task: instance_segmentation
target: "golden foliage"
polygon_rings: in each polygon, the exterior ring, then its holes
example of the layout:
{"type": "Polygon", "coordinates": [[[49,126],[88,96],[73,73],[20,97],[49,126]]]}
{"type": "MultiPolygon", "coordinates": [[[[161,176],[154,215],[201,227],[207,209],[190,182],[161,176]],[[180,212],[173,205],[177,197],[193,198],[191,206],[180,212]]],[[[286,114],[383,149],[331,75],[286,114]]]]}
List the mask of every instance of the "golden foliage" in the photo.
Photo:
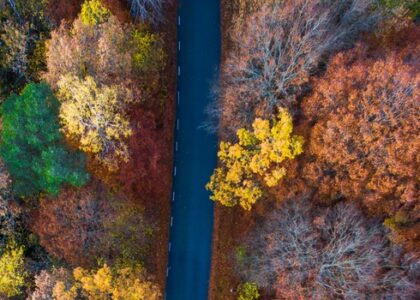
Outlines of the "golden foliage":
{"type": "Polygon", "coordinates": [[[9,244],[6,249],[4,253],[0,256],[0,296],[5,295],[8,297],[12,297],[21,294],[23,286],[25,285],[25,279],[27,275],[24,266],[24,255],[23,257],[24,250],[22,246],[19,247],[13,244],[9,244]]]}
{"type": "Polygon", "coordinates": [[[80,17],[82,21],[85,25],[95,25],[103,23],[107,20],[110,15],[110,11],[104,6],[101,0],[86,0],[82,5],[80,17]]]}
{"type": "Polygon", "coordinates": [[[88,153],[95,155],[95,159],[112,171],[117,169],[119,161],[127,162],[129,158],[128,150],[124,140],[133,134],[124,108],[130,99],[119,97],[119,88],[115,86],[98,86],[95,82],[92,77],[88,76],[83,80],[73,75],[67,75],[62,77],[58,84],[59,88],[58,94],[62,104],[60,110],[60,118],[63,128],[64,133],[69,139],[78,141],[79,149],[88,153]]]}
{"type": "Polygon", "coordinates": [[[211,177],[210,181],[206,187],[214,194],[210,198],[227,206],[233,206],[239,203],[245,210],[250,210],[252,206],[257,200],[263,196],[262,183],[269,187],[275,187],[286,174],[286,168],[280,164],[288,159],[292,159],[303,152],[303,138],[292,134],[293,130],[293,123],[292,118],[286,109],[280,109],[277,119],[271,121],[262,119],[256,119],[253,123],[253,130],[251,131],[243,128],[238,130],[237,135],[239,141],[235,145],[228,142],[221,142],[218,156],[221,166],[216,169],[211,177]]]}
{"type": "Polygon", "coordinates": [[[84,296],[91,300],[103,300],[107,299],[120,300],[153,300],[161,298],[161,293],[158,287],[148,279],[143,269],[139,267],[129,267],[115,270],[105,265],[95,271],[89,271],[81,268],[77,268],[72,272],[76,283],[70,288],[66,290],[64,282],[58,282],[54,288],[54,296],[58,299],[76,299],[77,294],[77,290],[80,290],[84,296]]]}

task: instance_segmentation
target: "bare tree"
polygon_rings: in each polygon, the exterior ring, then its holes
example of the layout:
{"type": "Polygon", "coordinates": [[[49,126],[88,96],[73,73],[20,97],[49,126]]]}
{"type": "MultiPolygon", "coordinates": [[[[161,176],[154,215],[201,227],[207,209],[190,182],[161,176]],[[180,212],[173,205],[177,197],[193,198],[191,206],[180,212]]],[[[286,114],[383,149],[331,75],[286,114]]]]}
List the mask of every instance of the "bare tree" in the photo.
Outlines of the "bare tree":
{"type": "Polygon", "coordinates": [[[274,290],[279,299],[334,299],[338,298],[349,299],[364,299],[367,295],[373,299],[415,299],[417,286],[415,280],[420,270],[420,261],[403,255],[394,247],[389,244],[383,226],[379,223],[367,220],[354,206],[339,204],[332,208],[317,211],[307,201],[287,201],[282,208],[274,212],[250,237],[247,243],[250,254],[241,273],[247,280],[256,282],[259,286],[274,290]]]}
{"type": "Polygon", "coordinates": [[[155,25],[156,24],[162,22],[164,18],[163,13],[163,5],[168,0],[130,0],[131,4],[130,10],[132,15],[137,19],[141,21],[147,21],[155,25]]]}
{"type": "Polygon", "coordinates": [[[222,109],[222,125],[227,126],[228,134],[233,135],[238,128],[251,124],[256,116],[265,117],[272,114],[278,105],[290,108],[296,103],[296,98],[308,82],[308,78],[327,57],[331,53],[352,45],[359,33],[364,30],[369,30],[377,21],[379,13],[373,9],[375,0],[286,0],[284,1],[270,1],[248,17],[245,28],[238,26],[234,27],[232,34],[234,46],[222,69],[220,94],[222,109]]]}
{"type": "Polygon", "coordinates": [[[35,290],[25,299],[28,300],[46,300],[55,299],[54,294],[54,289],[55,285],[59,282],[63,283],[67,289],[70,289],[73,283],[73,278],[72,280],[71,272],[63,268],[54,268],[51,270],[42,270],[39,274],[35,275],[34,282],[35,286],[35,290]]]}

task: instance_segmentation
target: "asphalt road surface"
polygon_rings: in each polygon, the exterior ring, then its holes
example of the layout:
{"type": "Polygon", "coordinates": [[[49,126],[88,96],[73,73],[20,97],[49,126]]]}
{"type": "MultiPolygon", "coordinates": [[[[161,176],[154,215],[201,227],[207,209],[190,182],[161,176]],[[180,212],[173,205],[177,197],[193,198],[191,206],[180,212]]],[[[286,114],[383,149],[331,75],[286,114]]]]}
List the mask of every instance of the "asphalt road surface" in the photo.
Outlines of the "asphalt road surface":
{"type": "Polygon", "coordinates": [[[210,270],[213,217],[213,203],[209,199],[209,194],[204,188],[216,164],[217,140],[216,135],[210,135],[198,127],[206,120],[205,108],[210,101],[210,88],[216,77],[220,59],[220,5],[218,0],[180,0],[178,15],[178,80],[177,119],[175,141],[174,181],[169,252],[169,262],[167,272],[166,300],[207,300],[210,270]]]}

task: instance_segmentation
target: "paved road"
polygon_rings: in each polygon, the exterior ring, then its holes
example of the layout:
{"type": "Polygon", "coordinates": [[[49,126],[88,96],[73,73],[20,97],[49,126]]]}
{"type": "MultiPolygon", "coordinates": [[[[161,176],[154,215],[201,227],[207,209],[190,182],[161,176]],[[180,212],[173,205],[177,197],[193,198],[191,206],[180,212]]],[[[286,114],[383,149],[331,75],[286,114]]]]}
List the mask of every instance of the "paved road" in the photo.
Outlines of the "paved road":
{"type": "Polygon", "coordinates": [[[174,186],[174,202],[172,202],[172,214],[173,220],[170,235],[168,274],[166,292],[166,300],[202,300],[207,299],[210,270],[213,215],[213,204],[209,199],[209,195],[204,188],[216,164],[217,141],[216,136],[210,135],[198,128],[206,118],[204,110],[210,101],[209,94],[210,86],[215,77],[220,62],[220,8],[218,0],[180,0],[179,6],[178,33],[178,66],[178,79],[179,101],[177,107],[177,123],[175,152],[174,186]]]}

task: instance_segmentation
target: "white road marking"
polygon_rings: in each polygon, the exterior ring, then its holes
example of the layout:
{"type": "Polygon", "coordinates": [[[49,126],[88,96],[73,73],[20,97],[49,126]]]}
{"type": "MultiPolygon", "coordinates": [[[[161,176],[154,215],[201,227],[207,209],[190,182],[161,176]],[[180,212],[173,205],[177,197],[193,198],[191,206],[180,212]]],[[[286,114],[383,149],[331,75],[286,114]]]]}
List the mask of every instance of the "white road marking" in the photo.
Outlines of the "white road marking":
{"type": "Polygon", "coordinates": [[[176,128],[178,131],[179,129],[179,119],[177,119],[176,128]]]}
{"type": "Polygon", "coordinates": [[[178,41],[178,50],[181,51],[181,41],[178,41]]]}
{"type": "Polygon", "coordinates": [[[177,168],[175,165],[174,170],[174,176],[176,177],[177,172],[177,168]]]}
{"type": "Polygon", "coordinates": [[[178,67],[178,76],[182,75],[181,74],[181,70],[179,65],[178,67]]]}
{"type": "Polygon", "coordinates": [[[180,27],[181,23],[181,19],[179,15],[178,17],[178,24],[180,27]]]}
{"type": "Polygon", "coordinates": [[[175,150],[177,153],[178,149],[178,142],[176,142],[175,146],[175,150]]]}
{"type": "Polygon", "coordinates": [[[176,201],[175,200],[175,192],[173,192],[172,195],[172,202],[176,201]]]}
{"type": "Polygon", "coordinates": [[[168,277],[169,272],[169,268],[167,268],[166,273],[166,277],[168,277]]]}
{"type": "Polygon", "coordinates": [[[180,93],[178,90],[177,95],[177,103],[179,106],[180,102],[180,93]]]}

